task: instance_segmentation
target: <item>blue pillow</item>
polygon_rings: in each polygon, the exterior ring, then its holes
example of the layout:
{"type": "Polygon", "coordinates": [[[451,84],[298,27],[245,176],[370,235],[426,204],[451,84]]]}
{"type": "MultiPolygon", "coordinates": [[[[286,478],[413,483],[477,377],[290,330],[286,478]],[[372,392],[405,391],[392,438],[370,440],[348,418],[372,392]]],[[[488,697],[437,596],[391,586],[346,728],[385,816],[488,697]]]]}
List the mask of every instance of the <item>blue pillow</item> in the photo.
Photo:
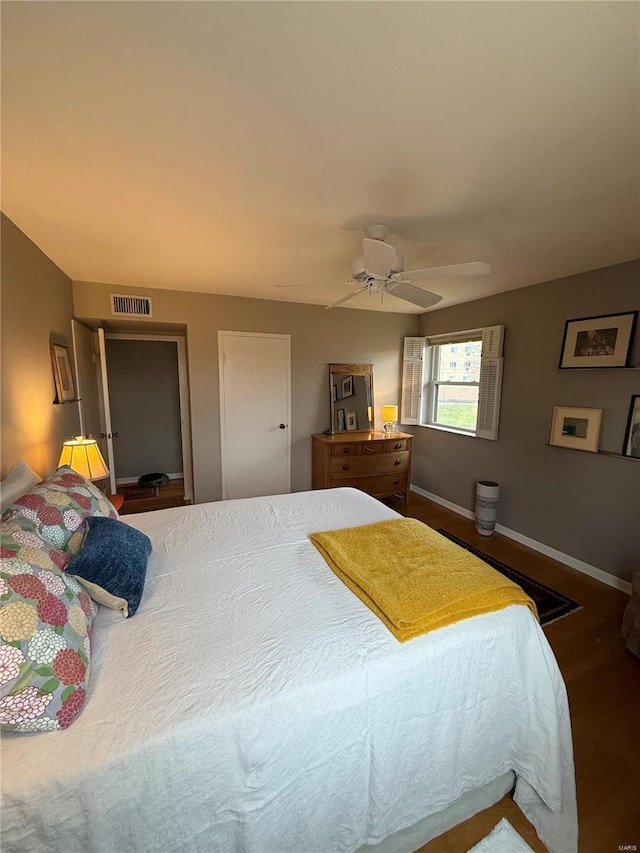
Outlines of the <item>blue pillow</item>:
{"type": "Polygon", "coordinates": [[[108,607],[120,610],[125,618],[133,616],[139,606],[144,586],[148,556],[151,550],[151,541],[145,534],[120,521],[106,517],[95,516],[88,519],[88,531],[81,550],[67,565],[65,573],[74,577],[89,593],[94,600],[108,607]]]}

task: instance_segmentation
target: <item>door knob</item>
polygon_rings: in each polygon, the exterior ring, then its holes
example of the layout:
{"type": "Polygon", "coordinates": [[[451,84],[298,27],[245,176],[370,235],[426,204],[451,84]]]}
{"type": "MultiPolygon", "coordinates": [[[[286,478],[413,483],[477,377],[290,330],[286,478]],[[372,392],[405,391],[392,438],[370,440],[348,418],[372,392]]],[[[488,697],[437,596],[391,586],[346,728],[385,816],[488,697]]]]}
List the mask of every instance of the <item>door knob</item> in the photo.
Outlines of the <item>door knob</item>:
{"type": "Polygon", "coordinates": [[[287,426],[283,423],[280,423],[279,426],[280,429],[285,429],[286,427],[287,426]]]}

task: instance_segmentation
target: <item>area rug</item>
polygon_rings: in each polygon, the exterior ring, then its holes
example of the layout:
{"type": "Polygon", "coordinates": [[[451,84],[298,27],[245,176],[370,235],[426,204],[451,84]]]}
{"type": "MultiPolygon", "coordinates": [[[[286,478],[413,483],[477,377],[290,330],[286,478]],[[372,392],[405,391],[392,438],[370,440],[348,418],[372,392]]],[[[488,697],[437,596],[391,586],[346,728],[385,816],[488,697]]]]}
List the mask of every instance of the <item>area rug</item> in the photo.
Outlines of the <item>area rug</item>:
{"type": "Polygon", "coordinates": [[[546,625],[575,611],[581,609],[582,605],[541,583],[523,574],[462,540],[440,527],[437,532],[474,554],[517,584],[526,592],[535,603],[538,611],[541,625],[546,625]]]}
{"type": "Polygon", "coordinates": [[[118,492],[122,494],[126,500],[132,500],[153,497],[157,495],[157,488],[147,487],[141,487],[135,483],[133,484],[128,484],[118,485],[118,492]]]}
{"type": "Polygon", "coordinates": [[[469,853],[535,853],[532,849],[516,831],[506,818],[502,818],[489,835],[483,839],[467,852],[469,853]]]}

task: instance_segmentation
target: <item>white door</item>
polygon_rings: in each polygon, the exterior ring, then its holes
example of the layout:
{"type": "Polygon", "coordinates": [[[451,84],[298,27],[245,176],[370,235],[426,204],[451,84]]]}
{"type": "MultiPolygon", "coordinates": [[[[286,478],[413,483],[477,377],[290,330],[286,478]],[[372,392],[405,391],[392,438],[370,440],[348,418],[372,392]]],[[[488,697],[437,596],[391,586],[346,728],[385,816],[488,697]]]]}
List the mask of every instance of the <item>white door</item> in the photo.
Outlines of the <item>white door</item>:
{"type": "Polygon", "coordinates": [[[219,331],[220,396],[222,460],[222,487],[224,499],[287,493],[291,491],[290,474],[290,336],[219,331]]]}
{"type": "Polygon", "coordinates": [[[104,329],[98,328],[98,334],[99,352],[98,377],[98,381],[101,392],[101,413],[104,426],[104,430],[101,433],[101,438],[106,439],[107,447],[107,464],[109,469],[110,491],[114,495],[117,491],[117,486],[116,481],[110,406],[109,395],[105,337],[104,329]]]}
{"type": "Polygon", "coordinates": [[[100,438],[101,427],[99,394],[96,378],[93,339],[94,335],[91,329],[72,319],[72,334],[76,376],[80,427],[80,432],[84,437],[95,438],[100,446],[101,451],[106,458],[106,445],[100,438]]]}

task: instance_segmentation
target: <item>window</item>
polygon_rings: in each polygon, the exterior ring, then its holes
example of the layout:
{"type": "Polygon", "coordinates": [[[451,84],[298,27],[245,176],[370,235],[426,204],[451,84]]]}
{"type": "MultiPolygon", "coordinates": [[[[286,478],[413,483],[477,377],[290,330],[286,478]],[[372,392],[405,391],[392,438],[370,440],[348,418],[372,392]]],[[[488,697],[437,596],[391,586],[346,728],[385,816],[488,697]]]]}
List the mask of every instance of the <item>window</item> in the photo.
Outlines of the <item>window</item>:
{"type": "Polygon", "coordinates": [[[503,325],[423,338],[405,338],[401,423],[415,424],[453,431],[480,438],[497,439],[502,369],[502,355],[503,325]],[[465,360],[460,364],[450,356],[460,347],[464,350],[465,360]]]}
{"type": "MultiPolygon", "coordinates": [[[[480,332],[477,338],[469,343],[465,343],[465,351],[469,351],[474,357],[475,369],[471,370],[471,361],[464,361],[468,374],[446,371],[442,368],[454,346],[450,343],[432,343],[429,347],[430,376],[427,377],[423,422],[467,432],[475,432],[477,418],[482,340],[480,332]]],[[[457,361],[449,361],[449,368],[457,368],[457,361]]]]}

